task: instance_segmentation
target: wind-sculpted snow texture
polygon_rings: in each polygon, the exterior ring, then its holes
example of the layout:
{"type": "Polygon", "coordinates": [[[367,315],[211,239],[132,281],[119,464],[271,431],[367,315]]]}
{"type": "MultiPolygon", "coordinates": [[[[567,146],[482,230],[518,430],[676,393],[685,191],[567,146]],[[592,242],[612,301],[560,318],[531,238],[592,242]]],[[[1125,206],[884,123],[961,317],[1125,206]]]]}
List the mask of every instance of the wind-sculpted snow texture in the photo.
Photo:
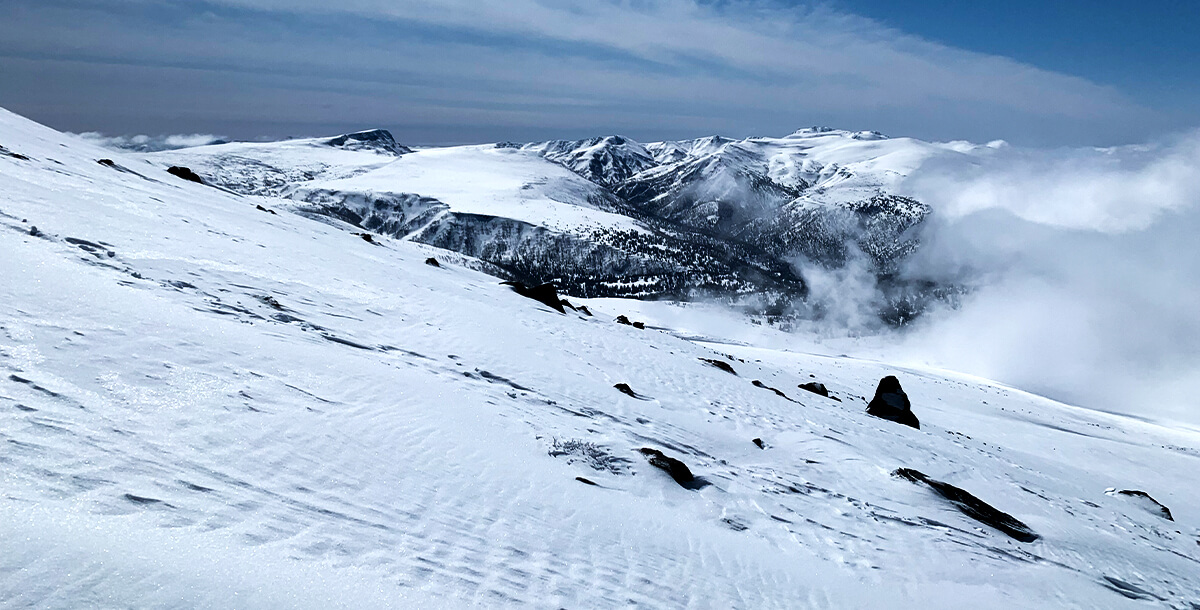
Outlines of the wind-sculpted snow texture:
{"type": "Polygon", "coordinates": [[[903,276],[902,264],[920,245],[919,228],[931,211],[922,203],[893,193],[900,180],[930,156],[963,154],[971,145],[932,144],[906,139],[890,140],[877,133],[808,128],[785,138],[728,139],[717,137],[643,145],[618,135],[581,140],[412,150],[395,143],[387,132],[373,131],[327,139],[297,140],[276,144],[228,144],[146,155],[154,164],[190,162],[209,182],[244,194],[280,195],[305,203],[297,211],[320,214],[372,231],[452,250],[495,266],[502,274],[532,284],[553,281],[570,297],[717,298],[776,315],[786,311],[820,313],[802,305],[808,289],[794,265],[798,260],[832,269],[861,264],[879,285],[878,317],[894,324],[913,319],[931,299],[943,298],[954,289],[903,276]]]}
{"type": "MultiPolygon", "coordinates": [[[[849,358],[745,346],[671,324],[670,305],[600,298],[585,303],[596,315],[553,310],[466,266],[479,261],[412,241],[362,238],[341,219],[281,212],[305,203],[225,191],[191,158],[208,185],[178,180],[157,160],[97,149],[0,110],[0,393],[0,605],[8,607],[289,607],[782,608],[937,607],[1158,608],[1193,609],[1200,601],[1199,434],[1063,405],[976,378],[849,358]],[[984,501],[1041,536],[1026,544],[982,524],[928,489],[890,475],[908,467],[984,501]],[[924,424],[919,431],[867,416],[865,398],[885,375],[897,375],[924,424]],[[1139,489],[1173,510],[1171,522],[1130,498],[1107,489],[1139,489]],[[794,388],[817,379],[842,402],[794,388]],[[612,322],[626,313],[646,322],[644,330],[612,322]],[[734,362],[735,376],[708,363],[734,362]]],[[[591,207],[589,214],[559,218],[588,225],[609,212],[591,207]]],[[[455,207],[454,191],[424,195],[455,207]]]]}

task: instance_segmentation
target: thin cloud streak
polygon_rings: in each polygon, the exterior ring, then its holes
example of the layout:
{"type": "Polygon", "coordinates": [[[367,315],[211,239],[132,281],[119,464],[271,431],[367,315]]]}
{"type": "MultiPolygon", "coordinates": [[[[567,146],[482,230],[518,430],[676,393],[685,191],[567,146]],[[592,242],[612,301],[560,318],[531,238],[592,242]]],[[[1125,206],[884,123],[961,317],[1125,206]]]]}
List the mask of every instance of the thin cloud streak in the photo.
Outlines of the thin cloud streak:
{"type": "Polygon", "coordinates": [[[66,129],[111,131],[103,102],[131,105],[143,97],[159,101],[142,109],[150,119],[183,118],[179,129],[230,131],[213,122],[187,123],[187,117],[225,115],[242,123],[261,113],[263,98],[297,97],[283,112],[298,124],[330,125],[358,119],[358,127],[412,125],[480,128],[480,137],[509,127],[513,138],[584,136],[617,129],[633,138],[698,136],[718,132],[733,136],[782,134],[813,123],[905,133],[929,139],[1050,136],[1118,138],[1146,111],[1108,87],[1001,58],[946,47],[887,29],[872,21],[822,8],[800,9],[751,0],[708,4],[687,0],[569,2],[524,0],[490,3],[443,0],[322,2],[269,0],[219,0],[207,3],[182,3],[163,0],[67,2],[23,8],[0,27],[0,66],[8,65],[9,90],[23,93],[0,102],[39,118],[49,111],[20,105],[40,88],[71,89],[64,61],[100,64],[132,85],[99,91],[95,125],[61,125],[66,129]],[[157,75],[169,69],[196,71],[193,87],[166,91],[157,75]],[[19,61],[36,62],[42,70],[36,80],[20,81],[19,61]]]}

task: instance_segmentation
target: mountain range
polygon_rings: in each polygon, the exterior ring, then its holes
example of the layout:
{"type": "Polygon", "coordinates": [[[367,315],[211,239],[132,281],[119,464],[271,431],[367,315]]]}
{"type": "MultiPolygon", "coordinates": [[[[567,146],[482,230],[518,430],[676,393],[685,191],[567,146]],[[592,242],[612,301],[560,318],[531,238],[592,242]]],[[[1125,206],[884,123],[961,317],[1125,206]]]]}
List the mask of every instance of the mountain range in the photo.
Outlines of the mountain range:
{"type": "Polygon", "coordinates": [[[151,163],[192,167],[208,183],[242,194],[287,198],[296,212],[327,217],[373,233],[419,242],[465,255],[494,275],[531,284],[553,282],[563,294],[578,297],[630,297],[648,299],[717,299],[777,318],[792,316],[820,317],[822,312],[806,300],[807,286],[797,262],[835,270],[855,261],[874,275],[882,296],[875,312],[887,323],[902,324],[918,316],[931,300],[952,298],[960,288],[905,275],[904,263],[921,245],[921,227],[931,213],[928,205],[896,193],[904,178],[932,156],[969,155],[982,147],[962,143],[936,144],[866,132],[811,128],[780,138],[731,139],[719,137],[644,144],[619,136],[525,144],[506,143],[415,150],[397,143],[386,130],[264,144],[228,143],[143,155],[151,163]]]}

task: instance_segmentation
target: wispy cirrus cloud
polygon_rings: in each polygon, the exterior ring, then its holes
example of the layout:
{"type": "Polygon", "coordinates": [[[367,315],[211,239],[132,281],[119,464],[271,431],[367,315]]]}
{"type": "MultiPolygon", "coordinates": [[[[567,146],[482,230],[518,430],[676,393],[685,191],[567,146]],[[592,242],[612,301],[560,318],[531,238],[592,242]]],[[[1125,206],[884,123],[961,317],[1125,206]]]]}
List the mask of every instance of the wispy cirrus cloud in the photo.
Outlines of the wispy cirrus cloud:
{"type": "Polygon", "coordinates": [[[1130,120],[1147,112],[1110,87],[998,57],[952,48],[889,29],[875,22],[818,5],[797,7],[766,1],[632,0],[479,2],[472,0],[345,0],[336,4],[311,0],[211,0],[205,3],[164,0],[59,0],[21,9],[0,27],[0,62],[7,61],[14,85],[70,90],[79,63],[102,66],[117,77],[79,85],[104,89],[93,108],[99,123],[119,105],[145,100],[142,111],[158,120],[179,116],[182,129],[235,131],[256,120],[283,122],[290,126],[364,126],[362,122],[409,128],[415,134],[451,131],[450,139],[473,139],[569,136],[616,130],[643,139],[721,132],[731,135],[787,133],[798,126],[821,123],[906,133],[928,138],[1059,137],[1086,134],[1118,137],[1130,120]],[[222,129],[221,116],[235,128],[222,129]]]}

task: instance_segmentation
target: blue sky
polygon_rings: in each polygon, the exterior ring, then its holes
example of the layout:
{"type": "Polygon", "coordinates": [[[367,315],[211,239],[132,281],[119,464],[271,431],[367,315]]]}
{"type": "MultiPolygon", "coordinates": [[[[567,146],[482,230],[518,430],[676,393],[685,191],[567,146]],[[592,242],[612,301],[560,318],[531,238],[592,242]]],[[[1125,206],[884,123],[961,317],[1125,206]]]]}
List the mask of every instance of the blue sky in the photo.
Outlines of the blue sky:
{"type": "MultiPolygon", "coordinates": [[[[1107,0],[1067,0],[949,1],[898,2],[890,0],[838,0],[833,6],[878,20],[884,25],[953,46],[985,53],[1004,55],[1037,66],[1119,86],[1133,96],[1166,107],[1184,102],[1200,93],[1200,2],[1189,0],[1149,0],[1142,2],[1107,0]]],[[[1185,103],[1179,107],[1195,114],[1197,106],[1185,103]]]]}
{"type": "Polygon", "coordinates": [[[402,141],[425,144],[582,137],[615,132],[644,141],[705,135],[782,135],[811,124],[874,130],[929,139],[999,140],[1042,146],[1128,143],[1200,127],[1200,45],[1190,33],[1200,22],[1200,3],[1149,0],[1138,5],[1105,1],[901,2],[882,0],[840,0],[816,4],[762,0],[338,0],[0,0],[0,105],[63,130],[124,134],[209,133],[238,138],[323,134],[379,126],[392,129],[402,141]]]}

